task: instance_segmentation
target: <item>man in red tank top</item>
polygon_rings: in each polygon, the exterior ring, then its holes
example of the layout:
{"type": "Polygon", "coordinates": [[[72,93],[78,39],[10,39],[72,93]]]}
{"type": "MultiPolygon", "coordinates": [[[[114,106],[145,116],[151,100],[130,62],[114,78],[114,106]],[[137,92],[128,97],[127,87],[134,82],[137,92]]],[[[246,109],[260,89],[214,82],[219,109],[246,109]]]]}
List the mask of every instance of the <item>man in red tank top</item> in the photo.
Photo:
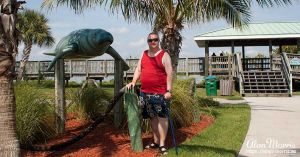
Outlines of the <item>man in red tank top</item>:
{"type": "Polygon", "coordinates": [[[163,155],[167,154],[167,150],[165,146],[165,140],[167,135],[168,129],[168,122],[167,115],[169,111],[169,101],[172,96],[171,92],[172,86],[172,68],[171,59],[168,53],[167,53],[159,47],[159,37],[157,33],[149,33],[147,40],[149,49],[143,52],[142,56],[139,61],[134,74],[132,82],[127,85],[127,88],[133,88],[140,77],[141,85],[141,93],[140,97],[142,106],[142,110],[143,118],[150,118],[153,135],[153,142],[147,145],[146,145],[145,149],[158,148],[163,155]]]}

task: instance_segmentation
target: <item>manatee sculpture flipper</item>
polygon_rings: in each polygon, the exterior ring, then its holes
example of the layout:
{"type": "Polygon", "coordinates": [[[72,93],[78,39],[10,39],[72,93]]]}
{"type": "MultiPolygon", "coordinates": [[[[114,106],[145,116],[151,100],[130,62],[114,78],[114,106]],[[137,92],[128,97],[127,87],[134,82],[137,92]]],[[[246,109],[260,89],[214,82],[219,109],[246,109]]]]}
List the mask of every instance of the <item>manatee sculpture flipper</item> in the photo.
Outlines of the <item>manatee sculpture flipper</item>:
{"type": "Polygon", "coordinates": [[[50,71],[54,66],[57,60],[63,58],[63,56],[67,56],[67,55],[77,51],[78,49],[78,48],[77,44],[72,44],[68,46],[65,46],[67,47],[63,49],[61,53],[57,54],[56,55],[52,62],[50,64],[47,69],[47,71],[50,71]]]}
{"type": "Polygon", "coordinates": [[[128,69],[131,67],[128,66],[126,62],[114,49],[114,47],[113,49],[110,45],[106,51],[106,53],[110,55],[116,60],[121,60],[122,61],[124,66],[122,67],[124,71],[130,70],[128,69]]]}
{"type": "Polygon", "coordinates": [[[52,52],[50,53],[43,53],[43,54],[51,56],[56,56],[56,53],[52,52]]]}

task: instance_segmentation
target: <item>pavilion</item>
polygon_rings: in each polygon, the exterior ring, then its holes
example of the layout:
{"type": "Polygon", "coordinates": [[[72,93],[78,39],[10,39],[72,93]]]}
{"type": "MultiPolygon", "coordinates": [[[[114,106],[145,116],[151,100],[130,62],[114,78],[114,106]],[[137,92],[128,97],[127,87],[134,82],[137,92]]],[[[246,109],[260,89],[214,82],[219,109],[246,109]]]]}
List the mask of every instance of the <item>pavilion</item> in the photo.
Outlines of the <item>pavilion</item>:
{"type": "Polygon", "coordinates": [[[292,87],[293,81],[300,80],[300,22],[276,22],[274,23],[253,23],[236,28],[231,27],[195,36],[194,39],[199,47],[205,49],[205,62],[204,69],[205,76],[210,75],[218,75],[223,79],[222,77],[227,76],[230,78],[234,77],[238,81],[241,95],[248,96],[269,96],[286,95],[291,96],[293,88],[292,87]],[[246,58],[245,46],[269,46],[269,58],[246,58]],[[226,56],[209,56],[209,49],[212,47],[231,47],[231,52],[226,56]],[[282,47],[287,45],[292,46],[297,46],[297,54],[290,54],[282,52],[282,47]],[[273,46],[278,46],[279,48],[280,55],[276,55],[272,54],[273,46]],[[236,47],[242,47],[242,53],[240,54],[234,52],[236,47]]]}
{"type": "MultiPolygon", "coordinates": [[[[272,51],[272,46],[279,46],[280,51],[282,52],[282,45],[297,45],[298,54],[300,51],[300,22],[277,22],[275,23],[253,23],[248,25],[241,28],[234,28],[232,27],[211,32],[202,34],[194,37],[194,39],[200,48],[205,48],[205,75],[208,75],[208,65],[209,47],[231,47],[232,55],[235,51],[234,50],[235,47],[242,47],[242,58],[245,58],[245,46],[269,46],[269,53],[271,57],[272,51]]],[[[271,67],[272,65],[272,58],[271,60],[271,67]]]]}

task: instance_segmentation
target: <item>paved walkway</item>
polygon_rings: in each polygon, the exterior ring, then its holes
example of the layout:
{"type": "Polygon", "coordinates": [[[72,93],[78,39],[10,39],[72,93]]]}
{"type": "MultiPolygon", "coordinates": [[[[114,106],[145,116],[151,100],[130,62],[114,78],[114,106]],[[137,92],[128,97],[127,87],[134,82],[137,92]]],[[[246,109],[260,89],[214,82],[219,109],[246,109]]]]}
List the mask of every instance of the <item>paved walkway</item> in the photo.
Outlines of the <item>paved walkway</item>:
{"type": "Polygon", "coordinates": [[[230,100],[219,98],[213,98],[214,101],[218,101],[218,102],[222,104],[220,105],[233,104],[238,104],[247,103],[247,101],[245,100],[230,100]]]}
{"type": "Polygon", "coordinates": [[[296,157],[300,157],[300,96],[294,96],[292,97],[246,97],[245,99],[251,107],[251,119],[249,128],[245,139],[239,154],[239,157],[274,157],[279,156],[290,157],[288,156],[296,157]]]}

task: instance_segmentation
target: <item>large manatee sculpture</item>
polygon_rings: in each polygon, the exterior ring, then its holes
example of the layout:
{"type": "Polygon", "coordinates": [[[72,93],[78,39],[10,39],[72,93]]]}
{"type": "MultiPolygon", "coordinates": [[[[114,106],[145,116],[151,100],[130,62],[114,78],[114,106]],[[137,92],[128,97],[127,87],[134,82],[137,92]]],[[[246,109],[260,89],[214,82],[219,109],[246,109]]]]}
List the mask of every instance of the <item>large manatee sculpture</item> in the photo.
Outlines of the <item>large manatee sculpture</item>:
{"type": "Polygon", "coordinates": [[[123,62],[123,70],[128,70],[129,68],[125,61],[121,58],[121,57],[110,45],[112,44],[113,40],[113,36],[108,32],[102,29],[80,29],[82,30],[77,30],[72,32],[68,35],[60,40],[55,49],[55,53],[45,53],[43,54],[50,55],[55,56],[55,57],[48,67],[47,71],[50,71],[55,64],[58,59],[73,59],[86,58],[86,59],[95,57],[100,56],[106,53],[110,55],[115,59],[121,60],[123,62]]]}

